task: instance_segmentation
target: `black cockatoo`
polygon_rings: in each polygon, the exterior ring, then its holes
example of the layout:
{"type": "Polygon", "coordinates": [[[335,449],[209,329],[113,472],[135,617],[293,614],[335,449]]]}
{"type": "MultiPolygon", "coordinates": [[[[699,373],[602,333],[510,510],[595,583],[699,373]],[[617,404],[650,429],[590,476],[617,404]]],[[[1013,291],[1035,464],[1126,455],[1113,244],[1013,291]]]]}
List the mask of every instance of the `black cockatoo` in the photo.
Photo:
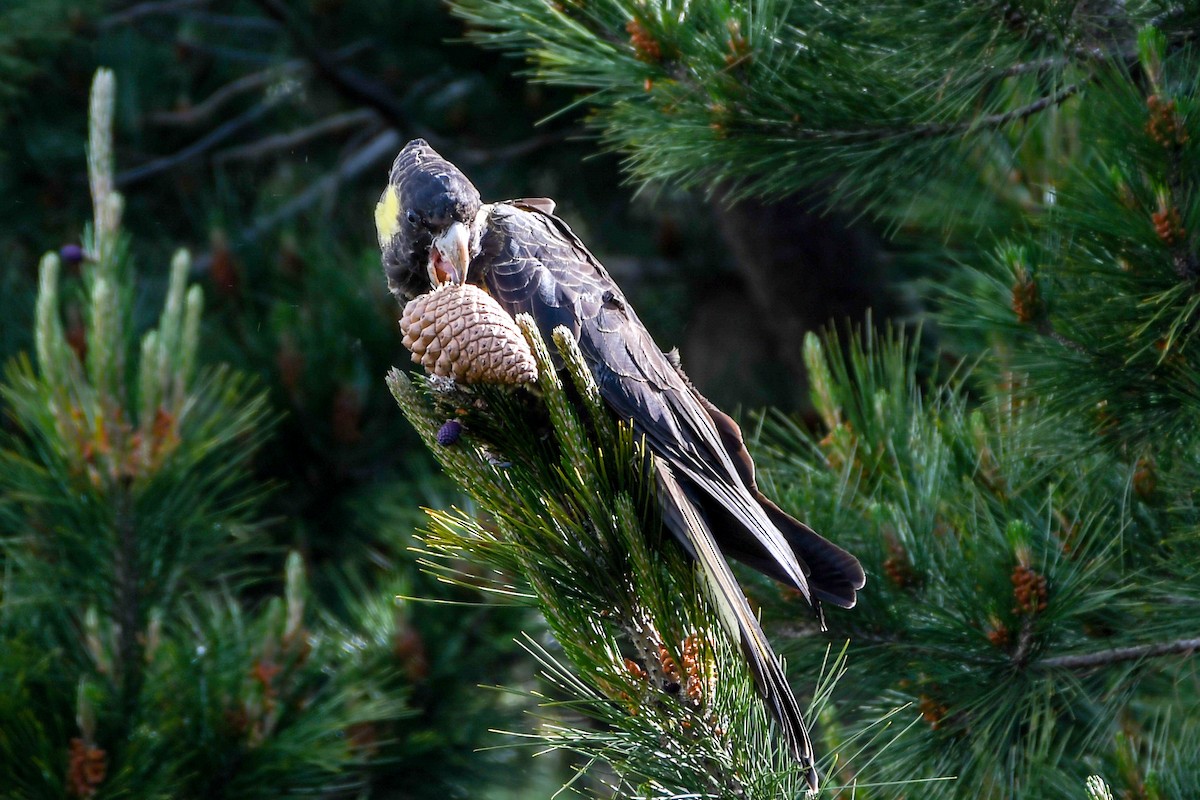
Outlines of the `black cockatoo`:
{"type": "Polygon", "coordinates": [[[383,264],[391,290],[403,303],[445,281],[473,283],[483,288],[510,314],[529,313],[547,341],[556,325],[566,326],[574,335],[604,399],[614,415],[633,424],[652,450],[664,522],[701,567],[726,625],[739,639],[759,690],[781,726],[793,755],[806,769],[809,783],[815,789],[817,780],[811,743],[799,708],[780,665],[726,560],[732,557],[799,591],[818,609],[821,602],[852,608],[865,579],[858,559],[788,515],[758,491],[753,464],[736,423],[693,388],[674,357],[658,348],[611,276],[543,199],[482,204],[478,191],[458,168],[438,155],[423,139],[409,142],[396,158],[375,213],[383,264]]]}

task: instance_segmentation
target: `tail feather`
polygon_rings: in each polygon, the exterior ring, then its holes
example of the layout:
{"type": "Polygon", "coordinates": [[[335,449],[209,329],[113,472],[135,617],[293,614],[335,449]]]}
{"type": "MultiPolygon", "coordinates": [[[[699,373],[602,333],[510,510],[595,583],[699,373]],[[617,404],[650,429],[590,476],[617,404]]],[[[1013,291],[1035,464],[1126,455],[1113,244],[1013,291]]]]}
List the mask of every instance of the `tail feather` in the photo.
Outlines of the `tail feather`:
{"type": "MultiPolygon", "coordinates": [[[[784,512],[758,490],[753,462],[745,446],[743,436],[739,425],[692,387],[692,394],[708,413],[716,428],[722,443],[742,483],[762,507],[770,520],[783,535],[794,554],[804,568],[806,584],[802,585],[768,553],[759,548],[746,548],[744,537],[735,534],[742,526],[732,519],[718,527],[716,532],[723,550],[732,557],[783,583],[793,586],[807,596],[811,590],[813,598],[844,608],[852,608],[856,602],[856,592],[865,585],[865,575],[857,558],[784,512]]],[[[706,510],[723,517],[721,510],[705,504],[706,510]]]]}
{"type": "Polygon", "coordinates": [[[782,668],[706,522],[667,464],[655,458],[655,470],[663,506],[664,521],[697,560],[710,589],[724,626],[738,638],[751,670],[758,691],[782,729],[793,757],[803,766],[810,789],[816,792],[819,782],[811,740],[798,703],[791,690],[782,668]]]}
{"type": "Polygon", "coordinates": [[[816,598],[843,608],[853,608],[857,600],[857,593],[865,584],[865,574],[858,559],[842,548],[822,536],[803,523],[793,518],[760,493],[756,492],[757,498],[771,520],[783,534],[796,556],[809,569],[808,580],[809,588],[816,598]]]}

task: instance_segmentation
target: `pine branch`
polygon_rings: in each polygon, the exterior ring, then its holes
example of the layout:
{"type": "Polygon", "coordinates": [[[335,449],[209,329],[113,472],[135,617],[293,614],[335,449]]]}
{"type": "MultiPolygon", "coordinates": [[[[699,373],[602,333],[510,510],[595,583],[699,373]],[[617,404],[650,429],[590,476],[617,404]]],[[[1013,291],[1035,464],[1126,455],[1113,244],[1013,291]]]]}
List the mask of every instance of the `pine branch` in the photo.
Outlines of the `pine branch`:
{"type": "Polygon", "coordinates": [[[1083,84],[1073,83],[1050,95],[1044,96],[1021,107],[1003,112],[951,123],[929,123],[910,126],[878,129],[838,130],[826,130],[803,128],[794,128],[791,132],[796,136],[813,140],[825,139],[835,141],[869,142],[893,139],[920,139],[950,136],[957,137],[966,133],[989,129],[1002,128],[1017,122],[1025,120],[1045,110],[1059,105],[1079,93],[1083,84]]]}
{"type": "Polygon", "coordinates": [[[525,53],[538,80],[585,90],[606,144],[627,154],[626,165],[636,179],[768,197],[828,189],[836,181],[836,198],[890,217],[908,215],[919,191],[943,192],[959,207],[969,186],[971,205],[995,207],[1014,191],[998,182],[972,186],[982,172],[1019,170],[1030,125],[1058,125],[1058,116],[1045,113],[1082,94],[1099,72],[1125,66],[1133,54],[1126,40],[1148,9],[1122,7],[1125,16],[1109,21],[1059,8],[987,7],[968,14],[952,3],[876,4],[856,14],[815,3],[779,4],[767,1],[744,7],[699,2],[675,14],[624,0],[598,5],[559,4],[527,8],[515,0],[457,0],[454,10],[472,25],[471,36],[483,44],[525,53]]]}
{"type": "Polygon", "coordinates": [[[113,502],[114,525],[116,537],[114,559],[114,610],[119,628],[117,651],[117,670],[122,682],[121,701],[125,715],[133,715],[142,686],[143,670],[142,650],[139,641],[143,626],[143,612],[140,595],[143,576],[139,573],[137,562],[139,556],[138,533],[129,495],[124,487],[116,487],[113,502]]]}
{"type": "Polygon", "coordinates": [[[1039,668],[1054,669],[1085,670],[1107,666],[1127,661],[1134,661],[1168,655],[1191,655],[1200,648],[1200,638],[1189,638],[1169,642],[1132,646],[1112,649],[1095,653],[1066,655],[1041,659],[1035,663],[1039,668]]]}

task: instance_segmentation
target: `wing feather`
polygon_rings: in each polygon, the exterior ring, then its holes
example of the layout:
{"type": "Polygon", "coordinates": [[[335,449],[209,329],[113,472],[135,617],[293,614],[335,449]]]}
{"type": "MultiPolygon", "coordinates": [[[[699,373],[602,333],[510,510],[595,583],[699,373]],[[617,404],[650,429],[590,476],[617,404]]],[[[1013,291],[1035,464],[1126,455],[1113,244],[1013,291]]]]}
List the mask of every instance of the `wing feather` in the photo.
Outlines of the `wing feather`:
{"type": "Polygon", "coordinates": [[[632,421],[648,439],[652,449],[740,522],[740,526],[722,533],[737,540],[730,545],[749,554],[760,553],[775,564],[787,581],[809,597],[807,575],[788,542],[744,484],[708,411],[698,402],[692,388],[656,344],[605,269],[561,219],[516,201],[493,205],[480,240],[481,251],[471,269],[479,272],[490,294],[512,314],[530,313],[545,336],[560,324],[573,332],[604,398],[617,414],[632,421]]]}

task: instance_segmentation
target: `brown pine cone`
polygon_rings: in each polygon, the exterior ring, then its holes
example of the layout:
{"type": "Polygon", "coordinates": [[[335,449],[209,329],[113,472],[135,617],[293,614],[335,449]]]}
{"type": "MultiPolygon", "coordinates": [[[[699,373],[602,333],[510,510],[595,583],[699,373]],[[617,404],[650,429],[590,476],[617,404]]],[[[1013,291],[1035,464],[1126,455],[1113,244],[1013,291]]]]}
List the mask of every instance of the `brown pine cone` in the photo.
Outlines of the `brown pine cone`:
{"type": "Polygon", "coordinates": [[[473,285],[445,284],[408,302],[403,311],[400,323],[404,346],[411,352],[413,360],[432,374],[465,383],[523,384],[537,380],[537,367],[530,349],[514,320],[483,290],[473,285]]]}

